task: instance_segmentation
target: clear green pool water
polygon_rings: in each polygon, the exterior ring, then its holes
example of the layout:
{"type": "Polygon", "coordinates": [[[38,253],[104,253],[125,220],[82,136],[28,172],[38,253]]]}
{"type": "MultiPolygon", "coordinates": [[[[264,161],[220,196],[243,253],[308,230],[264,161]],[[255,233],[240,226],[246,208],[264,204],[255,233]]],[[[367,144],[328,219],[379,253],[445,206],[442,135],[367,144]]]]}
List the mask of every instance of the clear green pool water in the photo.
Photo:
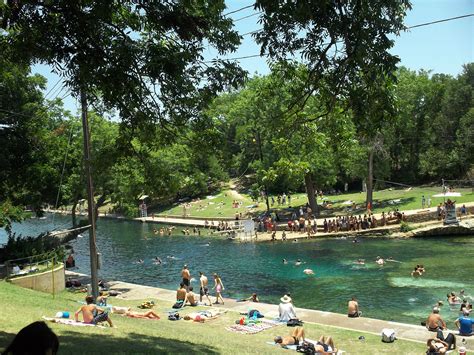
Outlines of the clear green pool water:
{"type": "MultiPolygon", "coordinates": [[[[294,242],[258,243],[237,243],[211,236],[181,236],[181,227],[176,228],[176,234],[170,237],[155,236],[152,231],[158,225],[114,220],[100,220],[98,227],[97,244],[103,256],[100,277],[171,289],[175,289],[180,281],[180,271],[184,263],[188,264],[193,277],[198,278],[198,272],[202,271],[209,275],[214,272],[221,274],[225,288],[224,297],[239,298],[257,292],[261,301],[275,303],[285,293],[290,291],[296,306],[340,313],[345,313],[348,299],[353,295],[357,297],[364,316],[417,324],[429,314],[432,307],[439,299],[445,301],[441,314],[448,321],[450,328],[458,315],[458,307],[450,308],[446,303],[446,293],[453,291],[457,293],[464,288],[467,294],[474,295],[474,237],[454,237],[406,240],[362,238],[359,243],[354,243],[349,239],[328,239],[294,242]],[[423,278],[415,279],[409,275],[415,264],[424,264],[427,271],[423,278]],[[390,262],[381,268],[373,260],[379,255],[386,258],[390,256],[400,262],[390,262]],[[162,265],[155,265],[152,259],[157,256],[166,262],[162,265]],[[314,270],[316,276],[307,276],[302,271],[307,268],[314,270]],[[352,263],[359,258],[366,259],[366,265],[356,265],[352,263]],[[303,260],[304,264],[300,266],[293,265],[298,258],[303,260]],[[290,262],[286,266],[282,262],[283,257],[290,262]],[[137,259],[144,259],[144,264],[137,264],[137,259]],[[166,258],[173,255],[177,260],[166,258]]],[[[74,248],[79,272],[89,273],[88,236],[84,236],[71,243],[74,248]]],[[[38,233],[51,227],[51,215],[45,220],[31,220],[15,227],[16,231],[26,233],[38,233]]],[[[67,217],[55,216],[56,224],[67,224],[67,217]]]]}

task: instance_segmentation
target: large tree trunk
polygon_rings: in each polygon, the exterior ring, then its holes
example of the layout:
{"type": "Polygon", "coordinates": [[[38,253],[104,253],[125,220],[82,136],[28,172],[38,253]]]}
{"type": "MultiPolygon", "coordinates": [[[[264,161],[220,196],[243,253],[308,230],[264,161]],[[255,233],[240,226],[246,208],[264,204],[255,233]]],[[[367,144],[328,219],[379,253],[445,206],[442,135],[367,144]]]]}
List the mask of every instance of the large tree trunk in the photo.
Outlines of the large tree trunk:
{"type": "Polygon", "coordinates": [[[372,146],[369,150],[368,159],[368,168],[367,185],[366,206],[367,208],[370,204],[372,210],[373,198],[373,166],[374,150],[372,146]]]}
{"type": "Polygon", "coordinates": [[[77,227],[76,209],[78,203],[77,199],[74,199],[71,212],[72,224],[73,228],[77,227]]]}
{"type": "Polygon", "coordinates": [[[309,205],[314,215],[319,215],[319,212],[315,195],[314,187],[312,177],[310,173],[306,173],[304,178],[305,180],[305,184],[309,205]]]}

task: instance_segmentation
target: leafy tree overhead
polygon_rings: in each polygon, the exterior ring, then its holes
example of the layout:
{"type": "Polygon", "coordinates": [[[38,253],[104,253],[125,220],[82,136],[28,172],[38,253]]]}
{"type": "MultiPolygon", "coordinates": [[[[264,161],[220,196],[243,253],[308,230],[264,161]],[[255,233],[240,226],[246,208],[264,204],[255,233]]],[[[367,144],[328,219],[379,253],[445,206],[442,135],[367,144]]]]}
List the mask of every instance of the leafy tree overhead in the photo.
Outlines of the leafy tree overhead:
{"type": "Polygon", "coordinates": [[[234,51],[240,42],[237,32],[232,30],[232,20],[221,15],[225,7],[224,0],[212,1],[94,1],[90,0],[72,1],[53,0],[26,2],[9,1],[0,5],[0,48],[4,55],[31,63],[40,62],[50,64],[64,79],[76,97],[80,91],[85,92],[92,101],[101,101],[107,109],[117,109],[123,125],[122,134],[127,127],[129,133],[141,128],[148,132],[153,131],[157,122],[160,129],[171,130],[199,115],[200,111],[215,94],[230,86],[238,84],[243,77],[243,71],[233,62],[218,60],[208,64],[203,61],[202,53],[207,45],[215,47],[220,54],[234,51]]]}
{"type": "Polygon", "coordinates": [[[411,6],[408,0],[363,1],[357,0],[336,1],[304,0],[288,1],[256,0],[255,8],[263,12],[260,21],[264,28],[255,34],[256,41],[261,45],[261,55],[267,55],[272,63],[291,59],[297,56],[301,58],[301,62],[308,67],[308,75],[300,94],[296,96],[289,108],[293,112],[301,109],[312,95],[318,95],[320,101],[325,103],[326,109],[320,115],[331,112],[339,99],[351,89],[355,77],[370,64],[371,72],[378,75],[391,75],[395,70],[399,58],[388,52],[395,42],[387,37],[404,29],[403,20],[406,12],[411,6]]]}

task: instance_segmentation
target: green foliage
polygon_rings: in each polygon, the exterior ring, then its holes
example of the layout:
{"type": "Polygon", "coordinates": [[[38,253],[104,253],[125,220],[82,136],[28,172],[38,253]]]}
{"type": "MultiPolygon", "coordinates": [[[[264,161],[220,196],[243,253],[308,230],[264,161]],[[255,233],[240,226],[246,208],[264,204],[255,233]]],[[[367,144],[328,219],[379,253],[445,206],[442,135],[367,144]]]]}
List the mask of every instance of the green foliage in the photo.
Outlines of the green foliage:
{"type": "Polygon", "coordinates": [[[3,261],[24,258],[31,258],[31,262],[40,261],[54,257],[58,260],[63,260],[64,256],[64,250],[58,238],[50,236],[50,235],[43,233],[38,236],[25,236],[17,235],[14,233],[10,233],[8,239],[8,240],[2,252],[3,261]]]}
{"type": "Polygon", "coordinates": [[[22,208],[17,206],[12,205],[12,203],[8,200],[7,200],[0,203],[0,228],[4,228],[9,234],[11,231],[11,224],[14,222],[21,222],[24,217],[24,212],[22,208]]]}
{"type": "Polygon", "coordinates": [[[411,231],[414,229],[410,224],[404,221],[401,221],[400,226],[400,231],[404,233],[411,231]]]}
{"type": "Polygon", "coordinates": [[[127,143],[140,134],[140,140],[152,140],[157,130],[171,140],[182,125],[195,118],[199,113],[217,93],[240,83],[244,74],[236,62],[217,60],[208,66],[202,59],[203,50],[209,46],[217,50],[220,55],[235,51],[240,43],[240,37],[232,27],[232,20],[221,15],[226,6],[223,0],[206,1],[143,2],[131,1],[93,1],[77,2],[61,1],[22,3],[7,2],[1,5],[0,40],[0,51],[8,58],[25,63],[41,62],[50,65],[62,76],[73,93],[86,92],[90,101],[101,102],[106,110],[116,109],[122,121],[122,135],[127,143]]]}

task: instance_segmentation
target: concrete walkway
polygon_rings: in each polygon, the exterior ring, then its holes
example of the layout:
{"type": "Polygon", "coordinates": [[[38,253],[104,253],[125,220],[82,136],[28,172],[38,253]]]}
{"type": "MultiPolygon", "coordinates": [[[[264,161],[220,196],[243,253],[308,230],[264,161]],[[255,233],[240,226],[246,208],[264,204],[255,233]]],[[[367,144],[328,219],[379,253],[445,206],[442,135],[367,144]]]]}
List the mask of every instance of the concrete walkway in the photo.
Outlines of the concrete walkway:
{"type": "MultiPolygon", "coordinates": [[[[380,335],[382,329],[387,328],[395,329],[397,338],[407,340],[426,343],[427,339],[435,336],[435,333],[429,332],[425,327],[421,326],[361,317],[362,318],[348,318],[346,315],[309,309],[296,308],[298,317],[305,322],[313,323],[350,330],[380,335]]],[[[116,290],[121,292],[118,298],[130,300],[158,299],[164,301],[168,301],[170,305],[174,304],[176,297],[176,291],[118,281],[108,281],[111,290],[116,290]]],[[[262,303],[238,302],[232,299],[224,299],[226,304],[214,306],[237,312],[247,312],[251,309],[257,309],[268,317],[274,317],[278,316],[278,305],[262,303]]],[[[474,337],[468,337],[456,336],[459,347],[463,338],[466,340],[466,347],[468,351],[474,351],[474,337]]],[[[89,280],[88,276],[67,271],[67,276],[72,276],[80,278],[83,284],[89,280]]],[[[445,337],[449,331],[457,335],[457,331],[451,329],[445,332],[445,337]]]]}

